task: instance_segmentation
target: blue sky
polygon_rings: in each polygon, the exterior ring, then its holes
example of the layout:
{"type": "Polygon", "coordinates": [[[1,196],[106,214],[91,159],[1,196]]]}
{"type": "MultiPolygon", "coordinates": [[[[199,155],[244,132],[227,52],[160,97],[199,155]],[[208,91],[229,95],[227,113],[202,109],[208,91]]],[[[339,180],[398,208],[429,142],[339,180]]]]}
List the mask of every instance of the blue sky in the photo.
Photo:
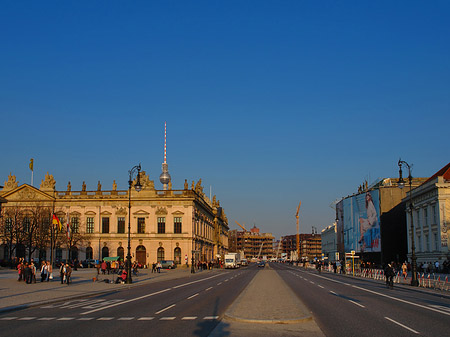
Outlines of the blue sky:
{"type": "Polygon", "coordinates": [[[279,236],[296,233],[295,210],[301,199],[300,232],[311,232],[311,225],[321,229],[333,222],[335,215],[330,205],[336,199],[354,193],[364,180],[398,176],[398,157],[414,165],[413,176],[428,177],[450,161],[446,139],[450,106],[450,3],[446,1],[423,2],[419,1],[194,1],[81,1],[64,3],[60,1],[3,1],[0,5],[1,54],[0,119],[3,145],[0,166],[0,182],[4,182],[11,171],[21,183],[30,183],[29,158],[35,158],[34,182],[37,187],[47,171],[55,176],[57,189],[64,190],[70,179],[73,190],[79,190],[83,181],[94,191],[100,179],[104,189],[110,189],[114,178],[120,190],[127,188],[128,170],[140,162],[158,189],[163,158],[164,122],[168,124],[168,163],[174,189],[182,188],[185,179],[197,181],[200,177],[208,195],[210,187],[225,209],[231,228],[236,228],[235,220],[279,236]]]}

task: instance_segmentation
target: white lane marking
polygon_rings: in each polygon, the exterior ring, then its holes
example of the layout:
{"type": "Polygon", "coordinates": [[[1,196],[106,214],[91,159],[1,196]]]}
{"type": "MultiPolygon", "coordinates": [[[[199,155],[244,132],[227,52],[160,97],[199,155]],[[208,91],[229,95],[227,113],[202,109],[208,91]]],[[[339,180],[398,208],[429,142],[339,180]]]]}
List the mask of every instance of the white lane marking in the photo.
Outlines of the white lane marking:
{"type": "Polygon", "coordinates": [[[310,281],[308,281],[312,284],[316,284],[314,282],[310,281]]]}
{"type": "Polygon", "coordinates": [[[388,317],[386,317],[384,318],[406,329],[416,334],[419,334],[419,332],[410,328],[409,327],[398,322],[388,317]]]}
{"type": "Polygon", "coordinates": [[[56,319],[56,317],[41,317],[43,318],[39,318],[38,320],[47,321],[56,319]]]}
{"type": "Polygon", "coordinates": [[[159,314],[175,306],[177,304],[173,304],[169,306],[161,310],[160,310],[154,314],[159,314]]]}
{"type": "Polygon", "coordinates": [[[198,318],[195,316],[186,316],[188,317],[183,317],[182,320],[194,320],[198,318]]]}
{"type": "Polygon", "coordinates": [[[225,279],[227,280],[224,280],[224,282],[228,282],[229,279],[225,279]]]}
{"type": "Polygon", "coordinates": [[[209,320],[214,320],[219,318],[219,316],[206,316],[202,319],[209,320]]]}
{"type": "Polygon", "coordinates": [[[332,291],[329,292],[333,294],[335,295],[338,295],[336,292],[332,291]]]}
{"type": "Polygon", "coordinates": [[[155,318],[153,317],[142,317],[137,320],[142,321],[152,320],[155,318]]]}
{"type": "Polygon", "coordinates": [[[79,318],[76,320],[85,321],[89,321],[94,319],[94,317],[81,317],[83,318],[79,318]]]}
{"type": "Polygon", "coordinates": [[[217,284],[218,286],[222,284],[222,282],[220,282],[217,284]]]}
{"type": "Polygon", "coordinates": [[[365,308],[365,306],[352,300],[349,300],[350,302],[363,308],[365,308]]]}
{"type": "Polygon", "coordinates": [[[172,289],[175,289],[185,286],[196,283],[204,281],[210,279],[214,278],[221,275],[222,274],[219,274],[206,278],[200,280],[194,281],[180,285],[172,287],[174,288],[172,289]]]}
{"type": "Polygon", "coordinates": [[[13,320],[19,318],[16,316],[14,317],[6,317],[0,318],[0,320],[13,320]]]}
{"type": "Polygon", "coordinates": [[[197,293],[193,295],[187,298],[187,299],[191,299],[199,295],[199,293],[197,293]]]}
{"type": "Polygon", "coordinates": [[[213,288],[214,287],[210,287],[206,289],[204,290],[207,291],[213,288]]]}
{"type": "Polygon", "coordinates": [[[116,306],[131,302],[145,298],[159,294],[170,290],[173,288],[169,288],[149,294],[143,296],[128,300],[113,304],[111,304],[111,305],[99,308],[89,311],[81,313],[81,315],[85,315],[98,311],[110,308],[116,306]]]}
{"type": "MultiPolygon", "coordinates": [[[[349,285],[352,287],[358,289],[384,297],[404,303],[419,307],[425,309],[443,314],[450,316],[450,312],[441,311],[441,310],[427,306],[415,303],[405,300],[391,296],[387,295],[374,291],[370,290],[360,287],[353,285],[349,285]]],[[[314,276],[325,279],[325,280],[337,283],[346,285],[348,283],[338,281],[333,279],[318,275],[314,275],[314,276]]]]}
{"type": "Polygon", "coordinates": [[[63,317],[56,320],[61,321],[66,321],[73,320],[76,318],[74,317],[63,317]]]}
{"type": "Polygon", "coordinates": [[[450,307],[448,307],[440,305],[430,305],[430,307],[431,307],[442,310],[450,312],[450,307]]]}
{"type": "Polygon", "coordinates": [[[101,317],[96,320],[100,321],[108,321],[114,319],[114,317],[101,317]]]}
{"type": "Polygon", "coordinates": [[[324,287],[320,285],[317,286],[323,289],[324,287]]]}
{"type": "Polygon", "coordinates": [[[32,320],[38,318],[36,317],[23,317],[21,318],[17,319],[19,320],[32,320]]]}
{"type": "Polygon", "coordinates": [[[132,320],[136,317],[122,317],[117,320],[132,320]]]}
{"type": "Polygon", "coordinates": [[[161,320],[173,320],[177,317],[163,317],[161,318],[159,319],[161,320]]]}

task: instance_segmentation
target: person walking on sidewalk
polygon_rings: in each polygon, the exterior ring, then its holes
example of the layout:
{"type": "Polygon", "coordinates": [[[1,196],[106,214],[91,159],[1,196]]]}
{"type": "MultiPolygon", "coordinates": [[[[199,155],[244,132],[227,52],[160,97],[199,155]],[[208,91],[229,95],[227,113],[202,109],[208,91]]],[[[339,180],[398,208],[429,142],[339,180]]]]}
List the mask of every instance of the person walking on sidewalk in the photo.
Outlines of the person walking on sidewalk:
{"type": "Polygon", "coordinates": [[[385,270],[386,284],[388,288],[393,289],[393,284],[394,270],[391,264],[388,264],[388,265],[385,270]]]}
{"type": "Polygon", "coordinates": [[[65,278],[67,285],[69,285],[71,277],[72,270],[71,266],[67,263],[66,262],[65,269],[65,278]]]}
{"type": "Polygon", "coordinates": [[[44,282],[46,280],[47,276],[48,269],[47,268],[46,261],[42,261],[41,266],[40,273],[41,271],[41,282],[44,282]]]}
{"type": "Polygon", "coordinates": [[[64,263],[61,263],[59,271],[60,275],[61,283],[62,284],[64,283],[65,267],[64,263]]]}
{"type": "Polygon", "coordinates": [[[32,261],[30,265],[31,273],[31,281],[32,283],[36,283],[36,267],[33,261],[32,261]]]}
{"type": "Polygon", "coordinates": [[[159,261],[157,264],[157,270],[159,274],[162,267],[162,265],[159,261]]]}
{"type": "Polygon", "coordinates": [[[24,266],[22,258],[19,260],[19,264],[17,266],[18,274],[19,276],[18,281],[22,281],[23,278],[24,280],[24,266]]]}
{"type": "Polygon", "coordinates": [[[52,266],[50,262],[51,261],[47,261],[47,282],[51,279],[53,279],[52,266]]]}
{"type": "Polygon", "coordinates": [[[156,264],[154,261],[152,264],[152,269],[151,273],[156,273],[156,264]]]}

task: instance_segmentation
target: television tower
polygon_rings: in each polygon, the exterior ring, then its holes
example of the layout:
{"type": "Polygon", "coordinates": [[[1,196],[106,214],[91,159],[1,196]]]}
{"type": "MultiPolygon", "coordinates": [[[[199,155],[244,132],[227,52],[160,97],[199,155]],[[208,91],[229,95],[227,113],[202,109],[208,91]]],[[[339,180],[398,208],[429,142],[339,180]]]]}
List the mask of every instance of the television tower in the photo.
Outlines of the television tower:
{"type": "Polygon", "coordinates": [[[160,181],[163,185],[163,190],[167,190],[168,185],[169,181],[170,183],[171,177],[168,171],[168,165],[166,159],[166,140],[167,136],[166,125],[166,121],[165,124],[164,143],[164,161],[162,164],[162,172],[160,176],[160,181]]]}

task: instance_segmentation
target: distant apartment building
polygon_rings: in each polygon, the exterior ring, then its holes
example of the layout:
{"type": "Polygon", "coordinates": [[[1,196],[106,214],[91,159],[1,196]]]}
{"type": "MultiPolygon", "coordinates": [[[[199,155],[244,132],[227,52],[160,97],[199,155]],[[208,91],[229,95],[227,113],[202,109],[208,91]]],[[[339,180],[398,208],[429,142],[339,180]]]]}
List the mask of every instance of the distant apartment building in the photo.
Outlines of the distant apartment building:
{"type": "Polygon", "coordinates": [[[273,246],[274,236],[270,233],[260,233],[260,229],[255,226],[249,230],[251,231],[243,231],[233,230],[229,231],[228,246],[230,252],[244,252],[245,258],[249,259],[256,258],[261,258],[265,257],[270,258],[274,257],[274,251],[273,246]]]}
{"type": "MultiPolygon", "coordinates": [[[[321,243],[321,234],[299,234],[300,244],[300,259],[305,259],[312,260],[315,258],[321,258],[322,254],[321,243]]],[[[286,254],[289,259],[295,259],[296,255],[297,246],[296,235],[289,235],[282,237],[281,242],[282,248],[282,252],[286,254]]]]}

